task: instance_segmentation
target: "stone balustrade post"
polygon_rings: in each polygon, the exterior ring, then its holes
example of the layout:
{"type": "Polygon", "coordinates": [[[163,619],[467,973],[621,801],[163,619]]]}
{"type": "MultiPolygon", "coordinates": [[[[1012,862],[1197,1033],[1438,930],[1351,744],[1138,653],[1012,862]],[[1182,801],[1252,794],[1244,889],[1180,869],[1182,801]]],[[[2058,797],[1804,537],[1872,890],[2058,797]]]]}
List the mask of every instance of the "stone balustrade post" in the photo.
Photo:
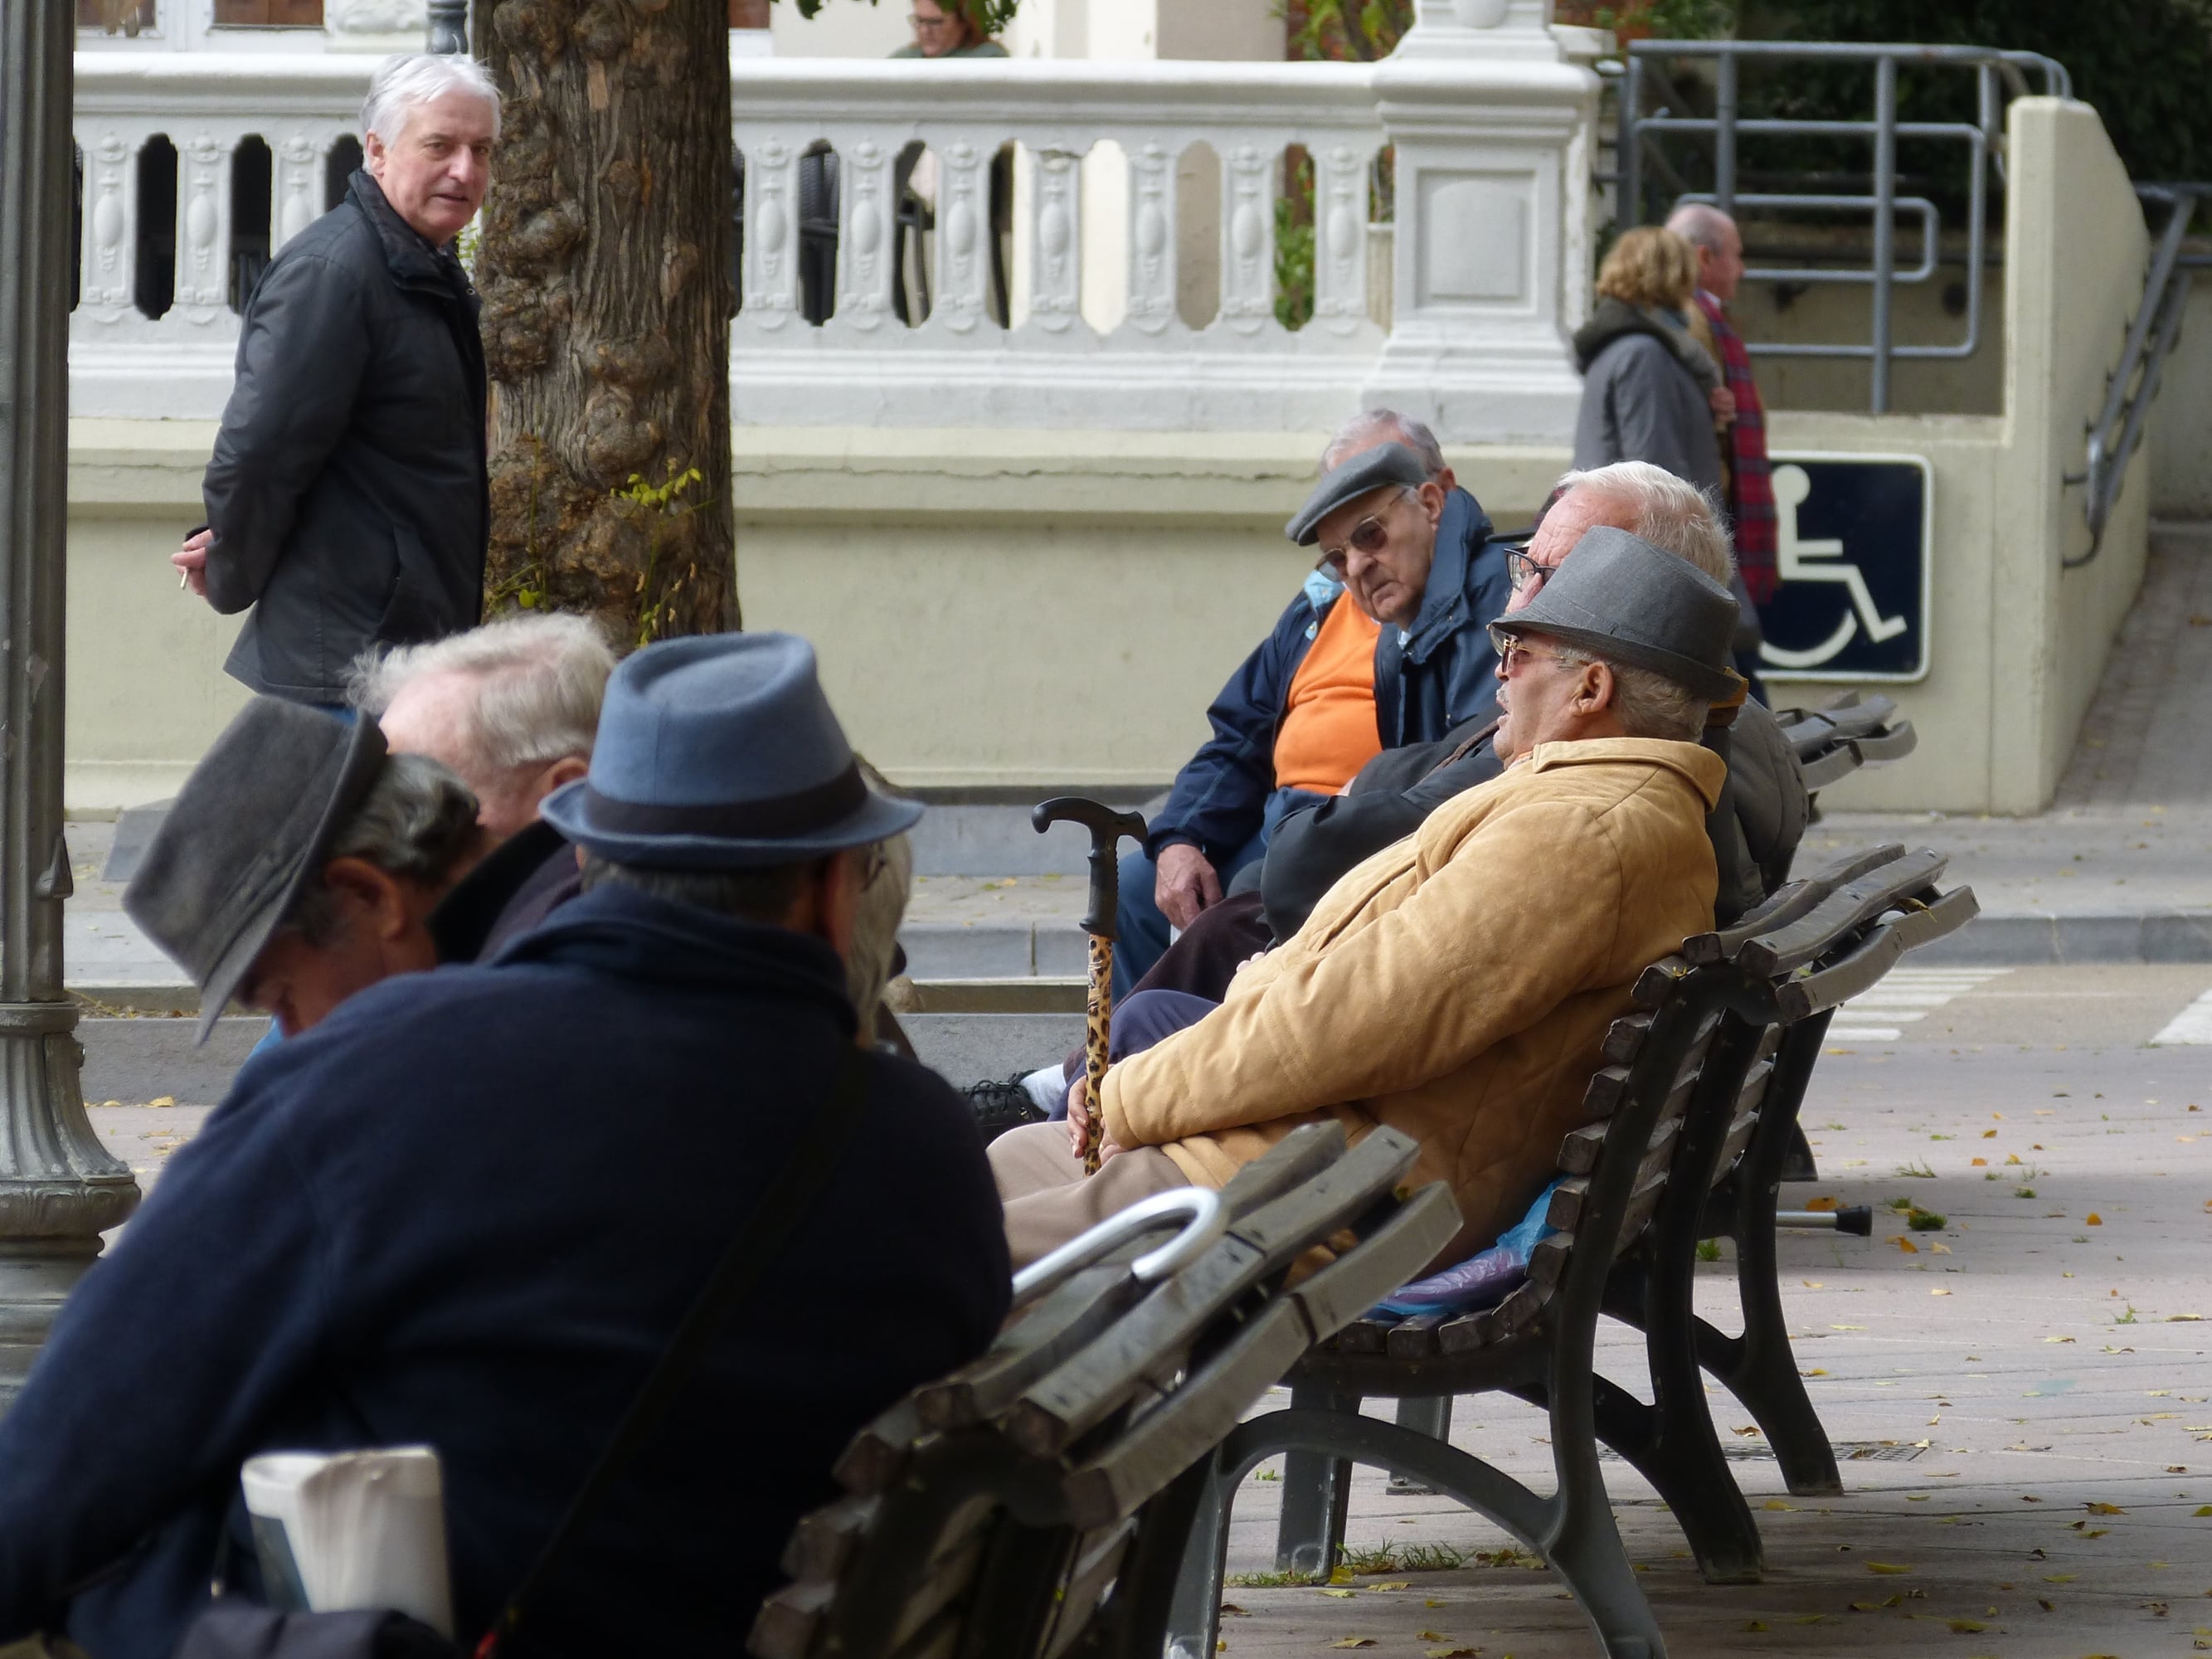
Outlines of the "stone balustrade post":
{"type": "Polygon", "coordinates": [[[1391,331],[1361,394],[1365,406],[1391,406],[1428,421],[1445,441],[1457,443],[1569,442],[1581,391],[1568,342],[1583,315],[1589,278],[1589,204],[1599,87],[1595,75],[1570,62],[1549,31],[1549,0],[1417,0],[1417,20],[1391,58],[1376,66],[1374,83],[1383,125],[1395,149],[1394,283],[1391,331]]]}
{"type": "Polygon", "coordinates": [[[100,1233],[128,1218],[140,1196],[131,1173],[98,1142],[82,1101],[76,1008],[62,988],[62,907],[73,885],[62,829],[68,327],[71,260],[74,10],[61,4],[0,5],[0,1409],[15,1397],[65,1296],[101,1249],[100,1233]]]}

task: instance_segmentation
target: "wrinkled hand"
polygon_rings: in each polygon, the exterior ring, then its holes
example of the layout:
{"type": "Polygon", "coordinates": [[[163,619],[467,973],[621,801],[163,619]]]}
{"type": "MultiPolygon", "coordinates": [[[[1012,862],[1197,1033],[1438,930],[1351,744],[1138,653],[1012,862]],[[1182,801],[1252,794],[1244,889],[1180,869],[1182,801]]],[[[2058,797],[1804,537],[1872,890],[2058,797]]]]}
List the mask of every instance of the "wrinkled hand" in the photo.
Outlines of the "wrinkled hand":
{"type": "MultiPolygon", "coordinates": [[[[1079,1073],[1070,1087],[1067,1097],[1067,1122],[1073,1154],[1079,1159],[1085,1155],[1093,1130],[1088,1108],[1088,1082],[1086,1074],[1079,1073]]],[[[1099,1151],[1100,1166],[1124,1150],[1113,1141],[1102,1141],[1099,1151]]]]}
{"type": "Polygon", "coordinates": [[[1164,848],[1158,859],[1155,902],[1164,915],[1178,929],[1188,928],[1202,911],[1223,900],[1222,886],[1215,869],[1199,848],[1182,842],[1164,848]]]}
{"type": "Polygon", "coordinates": [[[1714,418],[1717,423],[1723,425],[1734,422],[1736,414],[1736,403],[1732,392],[1727,386],[1716,386],[1708,396],[1714,418]]]}
{"type": "Polygon", "coordinates": [[[207,595],[205,565],[209,550],[214,540],[213,530],[201,530],[187,538],[179,550],[169,556],[171,564],[181,572],[184,586],[195,594],[204,598],[207,595]]]}

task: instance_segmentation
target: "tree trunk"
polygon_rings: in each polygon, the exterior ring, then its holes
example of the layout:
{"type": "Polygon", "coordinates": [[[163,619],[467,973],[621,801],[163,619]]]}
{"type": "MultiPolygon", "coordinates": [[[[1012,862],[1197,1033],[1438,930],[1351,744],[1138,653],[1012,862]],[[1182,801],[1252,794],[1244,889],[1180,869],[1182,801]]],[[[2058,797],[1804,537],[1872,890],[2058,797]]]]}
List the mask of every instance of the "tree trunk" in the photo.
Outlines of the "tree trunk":
{"type": "Polygon", "coordinates": [[[731,101],[726,8],[714,0],[495,0],[481,41],[506,105],[476,268],[493,411],[487,614],[546,607],[599,616],[623,645],[738,627],[730,477],[731,101]]]}

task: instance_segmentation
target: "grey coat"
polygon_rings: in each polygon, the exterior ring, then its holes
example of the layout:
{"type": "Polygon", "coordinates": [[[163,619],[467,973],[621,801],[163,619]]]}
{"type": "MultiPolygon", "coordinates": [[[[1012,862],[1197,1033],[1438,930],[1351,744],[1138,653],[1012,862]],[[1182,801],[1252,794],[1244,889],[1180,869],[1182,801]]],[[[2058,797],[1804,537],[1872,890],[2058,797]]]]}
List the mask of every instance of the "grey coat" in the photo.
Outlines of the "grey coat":
{"type": "Polygon", "coordinates": [[[489,516],[485,440],[486,378],[474,294],[450,249],[434,249],[389,206],[374,179],[357,171],[342,204],[292,239],[262,274],[243,317],[235,378],[202,489],[209,525],[216,534],[205,566],[210,602],[225,615],[252,607],[226,668],[254,690],[317,704],[343,702],[349,664],[364,648],[429,640],[472,627],[478,621],[489,516]]]}
{"type": "Polygon", "coordinates": [[[1720,496],[1723,481],[1722,463],[1706,387],[1698,374],[1698,358],[1710,368],[1710,360],[1686,331],[1676,331],[1618,301],[1601,299],[1591,319],[1574,336],[1577,362],[1586,379],[1577,424],[1573,463],[1576,470],[1589,470],[1626,460],[1644,460],[1720,496]]]}

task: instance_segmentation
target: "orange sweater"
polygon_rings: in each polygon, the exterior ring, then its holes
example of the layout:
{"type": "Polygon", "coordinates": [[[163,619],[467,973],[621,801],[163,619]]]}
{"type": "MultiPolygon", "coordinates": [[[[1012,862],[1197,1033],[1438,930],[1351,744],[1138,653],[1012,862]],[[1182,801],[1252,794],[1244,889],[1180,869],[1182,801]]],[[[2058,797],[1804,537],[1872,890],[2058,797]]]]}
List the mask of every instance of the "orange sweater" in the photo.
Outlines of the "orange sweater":
{"type": "Polygon", "coordinates": [[[1273,756],[1276,786],[1333,794],[1341,792],[1362,766],[1381,750],[1374,690],[1374,654],[1380,626],[1360,611],[1346,593],[1333,605],[1292,680],[1273,756]]]}

